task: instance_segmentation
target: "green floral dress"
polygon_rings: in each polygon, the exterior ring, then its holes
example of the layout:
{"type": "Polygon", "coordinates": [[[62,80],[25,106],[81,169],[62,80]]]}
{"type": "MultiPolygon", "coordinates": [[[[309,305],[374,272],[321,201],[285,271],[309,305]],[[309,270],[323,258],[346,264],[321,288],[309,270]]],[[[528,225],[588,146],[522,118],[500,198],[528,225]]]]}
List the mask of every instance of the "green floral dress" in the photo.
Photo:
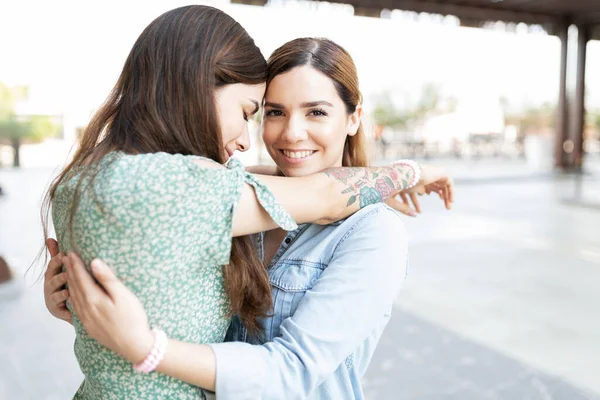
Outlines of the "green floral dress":
{"type": "MultiPolygon", "coordinates": [[[[233,210],[240,197],[244,182],[252,185],[261,204],[281,227],[288,230],[296,229],[296,224],[277,202],[271,192],[244,169],[237,160],[232,159],[226,168],[203,168],[192,162],[195,157],[160,153],[134,155],[115,152],[109,154],[97,165],[98,173],[89,191],[90,179],[84,176],[79,192],[81,197],[73,222],[72,237],[68,219],[81,171],[74,170],[58,187],[53,200],[53,219],[61,251],[77,251],[87,264],[94,258],[101,258],[109,263],[123,282],[138,296],[145,308],[151,325],[162,328],[170,338],[193,343],[214,343],[223,341],[230,321],[227,317],[229,304],[224,288],[222,266],[230,261],[233,210]]],[[[85,378],[74,399],[192,399],[205,398],[200,389],[156,372],[147,375],[134,372],[131,364],[87,336],[79,320],[74,316],[76,335],[74,351],[85,378]]]]}

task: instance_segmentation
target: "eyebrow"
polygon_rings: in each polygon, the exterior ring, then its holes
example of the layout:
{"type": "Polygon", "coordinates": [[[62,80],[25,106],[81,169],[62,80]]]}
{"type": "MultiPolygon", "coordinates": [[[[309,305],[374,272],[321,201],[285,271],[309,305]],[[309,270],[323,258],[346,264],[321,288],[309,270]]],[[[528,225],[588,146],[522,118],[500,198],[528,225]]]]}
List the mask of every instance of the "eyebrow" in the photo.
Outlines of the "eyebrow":
{"type": "Polygon", "coordinates": [[[309,102],[301,103],[300,107],[301,106],[303,108],[309,108],[317,106],[324,105],[331,107],[334,105],[326,101],[315,101],[313,102],[309,102]]]}
{"type": "MultiPolygon", "coordinates": [[[[308,102],[302,103],[299,105],[303,108],[309,108],[317,106],[324,105],[331,107],[333,107],[333,106],[330,102],[324,101],[315,101],[313,102],[308,102]]],[[[265,103],[265,107],[270,107],[280,109],[285,109],[284,105],[278,103],[266,102],[265,103]]]]}

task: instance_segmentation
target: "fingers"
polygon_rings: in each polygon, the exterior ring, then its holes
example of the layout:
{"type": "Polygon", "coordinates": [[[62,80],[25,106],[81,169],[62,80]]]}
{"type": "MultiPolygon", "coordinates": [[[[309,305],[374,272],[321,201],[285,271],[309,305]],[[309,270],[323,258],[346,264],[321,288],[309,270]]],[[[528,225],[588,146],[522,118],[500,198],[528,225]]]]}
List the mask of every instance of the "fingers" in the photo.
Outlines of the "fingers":
{"type": "Polygon", "coordinates": [[[394,197],[387,201],[386,203],[397,211],[401,213],[412,217],[416,217],[417,215],[416,211],[410,207],[410,205],[407,201],[405,202],[401,201],[401,196],[394,196],[394,197]]]}
{"type": "Polygon", "coordinates": [[[63,261],[65,257],[63,253],[59,253],[53,257],[48,264],[47,269],[45,275],[45,280],[48,281],[52,279],[55,276],[61,273],[63,264],[63,261]]]}
{"type": "Polygon", "coordinates": [[[449,196],[448,189],[449,188],[445,187],[443,189],[443,197],[445,208],[449,210],[450,208],[449,196]]]}
{"type": "Polygon", "coordinates": [[[399,207],[398,210],[399,211],[403,213],[412,217],[416,217],[418,212],[419,211],[414,208],[412,208],[408,199],[408,197],[406,193],[402,192],[400,195],[401,200],[402,198],[402,203],[398,202],[399,207]]]}
{"type": "Polygon", "coordinates": [[[414,193],[410,193],[410,195],[409,195],[413,205],[417,212],[417,213],[421,213],[421,210],[419,202],[416,194],[414,193]]]}
{"type": "Polygon", "coordinates": [[[52,238],[48,238],[46,241],[46,245],[51,257],[53,258],[53,257],[57,256],[59,252],[59,248],[58,244],[56,240],[52,238]]]}
{"type": "Polygon", "coordinates": [[[66,301],[69,297],[69,291],[65,289],[54,293],[49,297],[50,302],[54,309],[59,308],[62,306],[66,307],[66,301]]]}
{"type": "Polygon", "coordinates": [[[63,310],[57,311],[55,315],[56,317],[72,324],[72,315],[70,311],[65,307],[65,309],[63,310]]]}
{"type": "MultiPolygon", "coordinates": [[[[437,193],[438,197],[444,202],[445,208],[449,210],[452,208],[452,204],[454,200],[454,184],[452,178],[444,176],[436,181],[423,185],[419,185],[400,193],[400,196],[405,204],[410,205],[408,198],[410,195],[410,201],[418,213],[421,213],[422,211],[417,195],[426,194],[437,193]]],[[[393,207],[402,212],[406,208],[401,209],[398,207],[393,207]]]]}
{"type": "Polygon", "coordinates": [[[100,285],[104,288],[111,298],[115,299],[119,294],[124,287],[123,283],[119,280],[113,272],[111,268],[103,261],[99,259],[94,259],[91,264],[92,273],[100,285]]]}
{"type": "Polygon", "coordinates": [[[69,257],[66,257],[64,262],[67,273],[67,282],[69,286],[69,295],[71,304],[76,314],[80,316],[80,311],[83,300],[81,291],[78,284],[76,284],[72,269],[72,263],[69,257]]]}
{"type": "Polygon", "coordinates": [[[70,252],[67,258],[68,262],[67,264],[68,282],[71,291],[71,295],[74,295],[74,291],[76,291],[80,294],[82,294],[81,298],[89,298],[101,291],[100,287],[95,283],[90,273],[86,269],[84,264],[80,257],[76,253],[70,252]]]}
{"type": "Polygon", "coordinates": [[[444,200],[443,186],[438,184],[432,184],[430,187],[430,192],[434,192],[438,195],[441,200],[444,200]]]}
{"type": "Polygon", "coordinates": [[[59,291],[67,282],[67,273],[63,272],[56,275],[47,282],[47,289],[52,293],[59,291]]]}
{"type": "Polygon", "coordinates": [[[88,307],[88,299],[90,296],[90,292],[89,288],[90,284],[90,280],[92,280],[91,284],[94,284],[92,279],[87,272],[83,263],[80,258],[73,253],[70,253],[65,259],[64,261],[67,272],[67,280],[69,287],[69,294],[71,304],[75,313],[84,324],[87,320],[87,316],[89,312],[88,307]]]}
{"type": "Polygon", "coordinates": [[[407,195],[405,192],[401,192],[400,195],[401,198],[403,203],[407,205],[410,205],[407,195]]]}
{"type": "Polygon", "coordinates": [[[49,302],[50,304],[49,309],[52,315],[62,320],[72,323],[72,315],[70,311],[66,305],[66,301],[69,297],[69,294],[68,290],[64,290],[56,292],[49,297],[49,302]]]}
{"type": "Polygon", "coordinates": [[[444,180],[443,178],[443,183],[441,186],[441,198],[443,199],[446,209],[450,210],[452,205],[453,199],[453,182],[451,178],[445,178],[444,180]]]}
{"type": "MultiPolygon", "coordinates": [[[[111,312],[113,303],[111,298],[107,294],[100,285],[95,282],[91,274],[87,271],[81,258],[74,253],[70,253],[67,258],[69,260],[66,262],[69,288],[69,294],[74,311],[82,322],[86,330],[91,329],[94,331],[94,327],[98,320],[99,315],[106,314],[111,312]]],[[[93,337],[89,330],[88,334],[93,337]]]]}

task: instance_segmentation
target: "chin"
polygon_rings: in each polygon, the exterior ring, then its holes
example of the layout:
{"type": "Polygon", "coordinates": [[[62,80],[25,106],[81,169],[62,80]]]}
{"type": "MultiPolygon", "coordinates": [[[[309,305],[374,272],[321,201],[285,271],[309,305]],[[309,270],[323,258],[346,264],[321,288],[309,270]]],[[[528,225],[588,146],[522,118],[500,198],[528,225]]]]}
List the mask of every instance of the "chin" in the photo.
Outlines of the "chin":
{"type": "Polygon", "coordinates": [[[300,177],[309,175],[314,174],[322,170],[317,168],[306,166],[302,167],[298,166],[293,167],[285,166],[278,166],[282,172],[286,177],[300,177]]]}

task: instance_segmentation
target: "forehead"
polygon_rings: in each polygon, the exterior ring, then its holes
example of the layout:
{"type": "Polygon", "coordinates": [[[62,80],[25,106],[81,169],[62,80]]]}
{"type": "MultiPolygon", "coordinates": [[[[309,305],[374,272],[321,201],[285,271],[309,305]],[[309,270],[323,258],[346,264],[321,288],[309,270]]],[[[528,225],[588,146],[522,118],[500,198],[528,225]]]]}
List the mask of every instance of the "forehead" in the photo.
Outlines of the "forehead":
{"type": "Polygon", "coordinates": [[[218,89],[217,93],[221,93],[229,98],[240,98],[243,100],[254,100],[260,103],[264,95],[266,84],[264,83],[252,85],[248,84],[237,83],[235,84],[228,84],[218,89]]]}
{"type": "Polygon", "coordinates": [[[310,66],[301,66],[276,76],[270,83],[266,92],[266,100],[274,102],[284,102],[295,103],[305,101],[312,101],[339,98],[333,82],[330,78],[321,72],[310,66]]]}

